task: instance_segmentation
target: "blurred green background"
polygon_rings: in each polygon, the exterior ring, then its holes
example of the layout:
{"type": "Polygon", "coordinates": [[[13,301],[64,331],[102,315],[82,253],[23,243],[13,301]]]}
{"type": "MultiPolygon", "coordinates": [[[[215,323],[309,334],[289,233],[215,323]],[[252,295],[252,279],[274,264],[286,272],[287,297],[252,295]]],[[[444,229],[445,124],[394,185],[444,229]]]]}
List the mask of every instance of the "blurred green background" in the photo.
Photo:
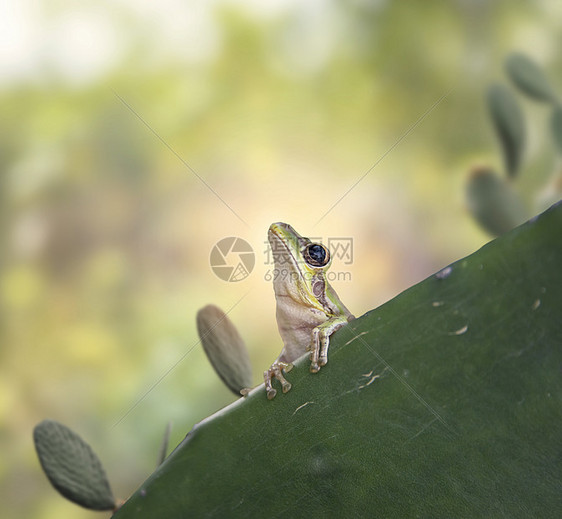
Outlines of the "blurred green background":
{"type": "MultiPolygon", "coordinates": [[[[160,439],[168,420],[173,422],[171,446],[175,446],[194,424],[235,399],[216,377],[198,342],[194,316],[200,307],[213,302],[229,313],[250,348],[255,383],[281,350],[265,253],[267,227],[274,221],[287,221],[305,236],[353,238],[353,263],[335,259],[332,270],[350,274],[333,283],[345,304],[359,316],[453,261],[475,250],[490,238],[470,219],[463,198],[468,170],[482,163],[501,169],[502,158],[484,105],[484,93],[490,81],[504,81],[503,60],[513,49],[527,53],[546,68],[555,85],[562,86],[562,4],[557,1],[326,1],[87,1],[72,5],[61,1],[5,1],[0,8],[0,310],[0,498],[3,518],[87,518],[101,515],[83,510],[57,496],[40,470],[31,439],[32,427],[44,418],[59,420],[79,433],[101,457],[117,497],[126,498],[154,468],[160,439]],[[210,270],[209,255],[214,243],[229,235],[246,239],[256,252],[256,267],[248,278],[235,284],[222,281],[210,270]]],[[[530,124],[526,163],[519,185],[532,213],[538,210],[528,193],[539,192],[556,164],[540,106],[522,103],[530,124]]]]}

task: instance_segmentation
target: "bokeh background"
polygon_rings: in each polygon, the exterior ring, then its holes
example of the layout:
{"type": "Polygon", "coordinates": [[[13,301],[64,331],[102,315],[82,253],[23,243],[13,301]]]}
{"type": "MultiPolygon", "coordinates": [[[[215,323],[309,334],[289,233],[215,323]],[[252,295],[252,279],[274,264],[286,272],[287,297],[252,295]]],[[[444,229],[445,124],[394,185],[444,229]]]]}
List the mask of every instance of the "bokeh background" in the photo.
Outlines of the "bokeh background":
{"type": "MultiPolygon", "coordinates": [[[[282,348],[275,324],[273,290],[267,278],[266,230],[273,221],[288,221],[305,236],[353,238],[353,264],[336,259],[333,269],[350,275],[333,283],[346,305],[359,316],[455,260],[468,255],[490,239],[470,218],[463,195],[469,169],[483,163],[501,171],[502,159],[484,104],[484,92],[491,81],[506,81],[502,63],[509,51],[522,50],[544,66],[557,88],[562,87],[562,2],[457,0],[448,2],[276,0],[272,1],[102,0],[79,2],[12,0],[0,4],[0,499],[3,518],[91,518],[101,514],[82,510],[56,495],[39,468],[31,438],[33,426],[46,417],[66,423],[90,443],[103,462],[117,497],[126,498],[154,469],[160,439],[168,421],[173,421],[172,447],[199,421],[235,399],[215,375],[196,339],[195,313],[210,302],[229,312],[251,351],[255,384],[282,348]],[[256,267],[248,278],[236,283],[223,282],[210,270],[209,255],[214,243],[229,235],[246,239],[256,252],[256,267]]],[[[530,123],[526,164],[518,185],[533,215],[536,197],[557,165],[540,105],[522,102],[530,123]]]]}

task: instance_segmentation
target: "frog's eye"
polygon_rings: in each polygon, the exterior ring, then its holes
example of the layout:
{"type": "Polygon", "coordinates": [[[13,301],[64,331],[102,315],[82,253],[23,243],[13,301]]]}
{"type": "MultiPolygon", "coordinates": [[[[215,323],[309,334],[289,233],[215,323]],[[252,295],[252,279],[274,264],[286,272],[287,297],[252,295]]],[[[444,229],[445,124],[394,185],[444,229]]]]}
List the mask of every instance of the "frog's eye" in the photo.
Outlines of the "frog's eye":
{"type": "Polygon", "coordinates": [[[320,244],[313,243],[308,245],[305,249],[304,254],[304,259],[310,266],[315,267],[324,267],[329,263],[330,259],[330,254],[327,248],[320,244]]]}

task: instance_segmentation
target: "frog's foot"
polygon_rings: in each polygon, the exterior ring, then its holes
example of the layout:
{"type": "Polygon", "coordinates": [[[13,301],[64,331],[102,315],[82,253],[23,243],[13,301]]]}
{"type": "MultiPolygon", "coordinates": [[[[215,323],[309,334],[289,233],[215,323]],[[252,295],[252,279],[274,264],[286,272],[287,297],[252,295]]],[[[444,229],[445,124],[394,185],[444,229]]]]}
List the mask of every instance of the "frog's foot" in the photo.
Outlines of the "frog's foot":
{"type": "Polygon", "coordinates": [[[275,378],[281,383],[283,393],[288,392],[292,386],[283,376],[283,372],[287,373],[293,368],[293,364],[277,361],[272,364],[270,368],[264,372],[264,377],[265,387],[267,394],[267,398],[270,400],[276,396],[277,391],[272,386],[272,379],[275,378]]]}

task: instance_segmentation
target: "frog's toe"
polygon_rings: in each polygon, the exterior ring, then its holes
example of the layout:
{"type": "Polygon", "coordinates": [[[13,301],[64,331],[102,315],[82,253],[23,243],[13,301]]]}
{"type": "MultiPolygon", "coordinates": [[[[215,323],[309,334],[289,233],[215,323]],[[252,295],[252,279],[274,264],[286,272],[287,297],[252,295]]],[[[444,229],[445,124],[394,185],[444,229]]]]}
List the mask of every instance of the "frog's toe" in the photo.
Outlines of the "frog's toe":
{"type": "Polygon", "coordinates": [[[320,369],[320,367],[318,363],[312,362],[309,369],[311,373],[317,373],[320,369]]]}
{"type": "Polygon", "coordinates": [[[280,370],[275,373],[275,377],[281,384],[283,393],[287,393],[291,388],[292,386],[284,377],[281,371],[282,370],[280,370]]]}

